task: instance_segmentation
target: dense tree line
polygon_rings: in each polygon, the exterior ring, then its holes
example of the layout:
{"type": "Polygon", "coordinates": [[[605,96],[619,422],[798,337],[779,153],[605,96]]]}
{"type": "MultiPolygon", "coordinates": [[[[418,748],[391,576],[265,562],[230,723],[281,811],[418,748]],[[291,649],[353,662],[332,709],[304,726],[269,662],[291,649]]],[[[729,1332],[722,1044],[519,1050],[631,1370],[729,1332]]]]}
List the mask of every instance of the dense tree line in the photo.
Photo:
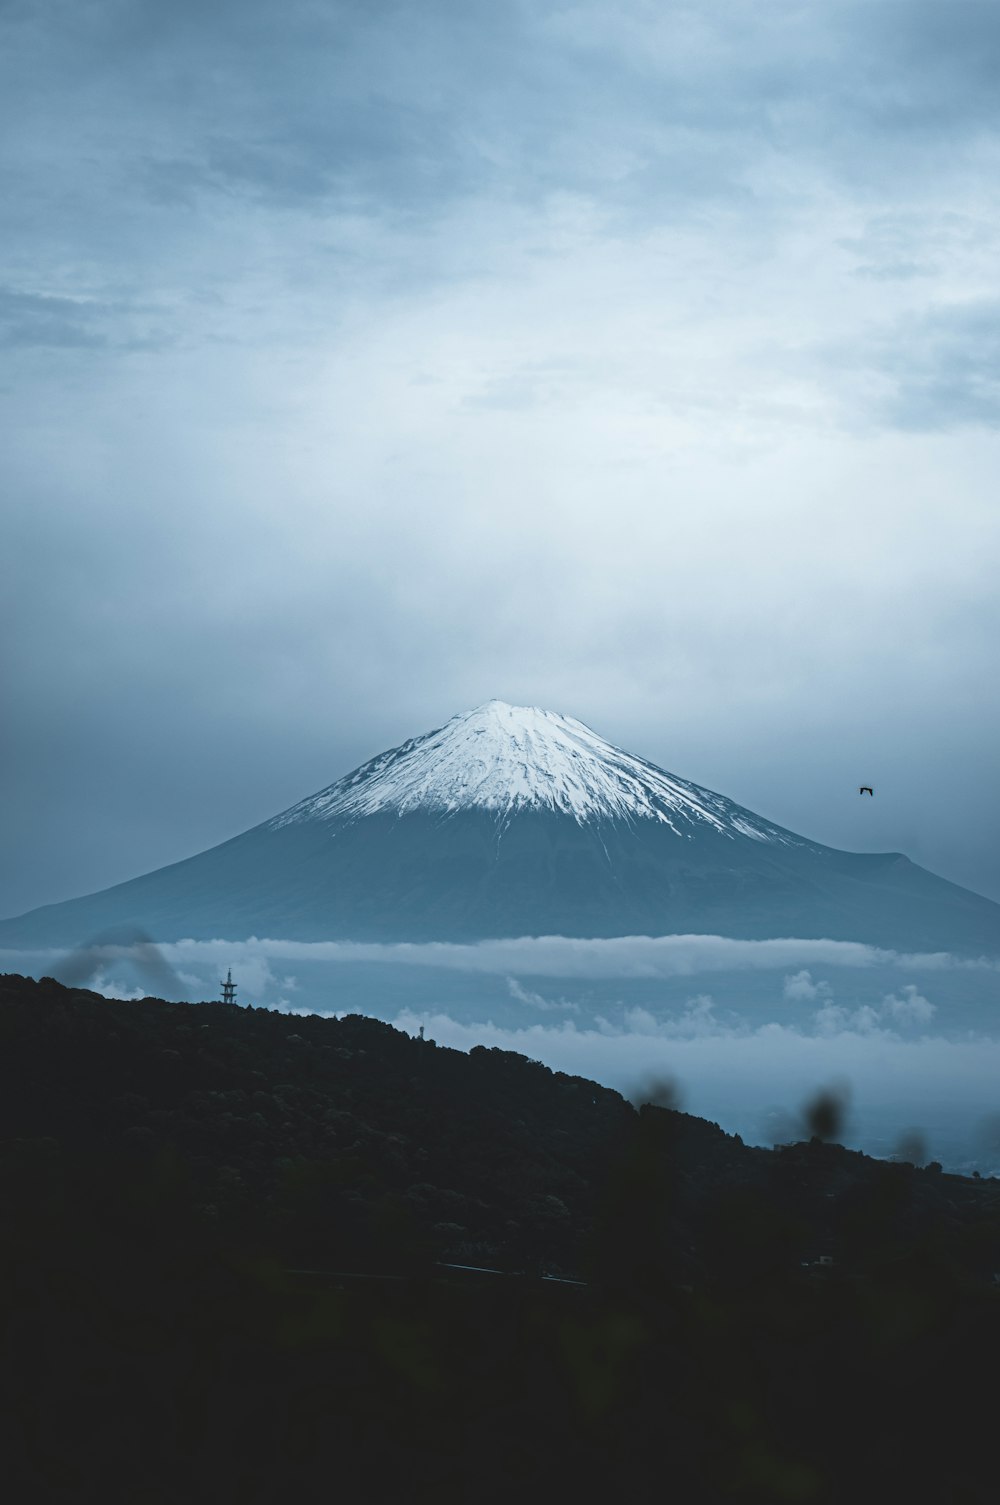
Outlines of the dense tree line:
{"type": "Polygon", "coordinates": [[[774,1152],[749,1147],[710,1124],[652,1104],[636,1109],[614,1092],[499,1050],[449,1051],[358,1015],[337,1021],[206,1004],[115,1002],[50,981],[0,978],[0,1181],[9,1463],[22,1471],[24,1498],[128,1500],[494,1499],[612,1489],[640,1499],[725,1500],[992,1499],[986,1468],[994,1386],[977,1378],[1000,1337],[993,1270],[1000,1267],[1000,1186],[868,1159],[818,1138],[774,1152]],[[464,1275],[452,1265],[491,1267],[504,1275],[464,1275]]]}

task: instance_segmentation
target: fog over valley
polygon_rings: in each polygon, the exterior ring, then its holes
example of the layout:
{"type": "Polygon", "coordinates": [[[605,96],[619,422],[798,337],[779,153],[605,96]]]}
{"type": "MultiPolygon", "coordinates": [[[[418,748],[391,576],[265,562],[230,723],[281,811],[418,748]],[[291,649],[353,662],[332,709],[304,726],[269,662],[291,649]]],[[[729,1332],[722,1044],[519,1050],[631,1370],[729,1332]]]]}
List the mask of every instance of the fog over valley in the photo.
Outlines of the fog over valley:
{"type": "Polygon", "coordinates": [[[3,952],[2,969],[51,976],[119,998],[153,996],[212,998],[230,967],[240,1003],[302,1014],[366,1013],[465,1051],[480,1043],[520,1052],[557,1070],[581,1074],[633,1096],[670,1081],[682,1106],[755,1143],[771,1144],[802,1133],[800,1109],[812,1091],[831,1084],[846,1091],[845,1141],[880,1156],[893,1154],[916,1131],[927,1155],[952,1168],[1000,1174],[1000,1022],[997,1018],[1000,966],[996,959],[955,957],[946,953],[905,955],[849,943],[795,940],[742,942],[709,935],[585,941],[548,937],[459,945],[370,945],[256,940],[104,945],[65,952],[3,952]]]}

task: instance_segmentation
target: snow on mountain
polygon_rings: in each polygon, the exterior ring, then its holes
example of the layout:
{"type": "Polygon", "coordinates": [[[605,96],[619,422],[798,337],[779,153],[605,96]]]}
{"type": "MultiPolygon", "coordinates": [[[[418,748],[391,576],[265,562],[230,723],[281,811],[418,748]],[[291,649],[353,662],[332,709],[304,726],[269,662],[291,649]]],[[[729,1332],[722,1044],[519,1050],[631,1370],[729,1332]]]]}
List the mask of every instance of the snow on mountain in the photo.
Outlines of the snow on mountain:
{"type": "Polygon", "coordinates": [[[897,853],[843,853],[782,829],[733,802],[608,744],[578,720],[492,701],[382,755],[284,813],[201,853],[105,890],[0,922],[0,947],[86,946],[96,937],[139,931],[158,940],[266,937],[297,941],[466,942],[527,936],[610,937],[704,934],[749,939],[792,937],[857,941],[903,951],[954,950],[970,956],[1000,955],[1000,907],[922,870],[897,853]]]}
{"type": "Polygon", "coordinates": [[[606,742],[581,721],[545,710],[492,700],[447,722],[445,726],[382,754],[315,795],[306,798],[267,824],[274,829],[301,822],[362,818],[384,810],[405,815],[419,810],[451,813],[477,809],[492,812],[501,825],[521,810],[546,809],[572,816],[579,823],[607,820],[652,820],[667,825],[678,835],[691,836],[696,828],[708,826],[725,835],[790,846],[804,845],[801,840],[722,796],[673,775],[606,742]]]}

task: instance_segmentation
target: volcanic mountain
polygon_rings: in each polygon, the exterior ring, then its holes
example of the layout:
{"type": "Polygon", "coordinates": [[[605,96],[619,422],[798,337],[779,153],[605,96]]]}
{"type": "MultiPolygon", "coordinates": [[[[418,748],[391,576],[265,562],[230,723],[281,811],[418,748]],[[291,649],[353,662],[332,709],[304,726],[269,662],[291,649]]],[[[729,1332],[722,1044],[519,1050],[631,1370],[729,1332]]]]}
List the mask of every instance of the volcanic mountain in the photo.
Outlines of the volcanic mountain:
{"type": "Polygon", "coordinates": [[[123,926],[137,927],[159,941],[257,936],[297,940],[449,941],[550,934],[579,937],[702,932],[757,939],[787,936],[857,940],[904,950],[1000,951],[1000,906],[923,870],[898,853],[860,854],[838,851],[794,834],[721,796],[613,747],[576,719],[492,700],[373,760],[265,823],[198,855],[108,889],[0,923],[0,946],[78,945],[123,926]]]}

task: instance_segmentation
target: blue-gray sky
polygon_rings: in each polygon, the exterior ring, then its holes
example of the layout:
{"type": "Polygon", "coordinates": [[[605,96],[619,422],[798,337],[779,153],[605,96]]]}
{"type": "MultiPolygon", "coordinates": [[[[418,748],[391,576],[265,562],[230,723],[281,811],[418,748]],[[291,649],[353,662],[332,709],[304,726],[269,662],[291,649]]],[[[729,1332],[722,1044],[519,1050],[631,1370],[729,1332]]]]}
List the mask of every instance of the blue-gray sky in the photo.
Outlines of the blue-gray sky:
{"type": "Polygon", "coordinates": [[[996,791],[1000,413],[999,9],[992,0],[718,3],[245,0],[208,6],[147,0],[0,0],[0,352],[5,863],[0,914],[99,887],[200,850],[276,812],[375,752],[494,695],[578,715],[610,739],[817,839],[848,848],[893,849],[1000,899],[1000,803],[996,791]]]}

